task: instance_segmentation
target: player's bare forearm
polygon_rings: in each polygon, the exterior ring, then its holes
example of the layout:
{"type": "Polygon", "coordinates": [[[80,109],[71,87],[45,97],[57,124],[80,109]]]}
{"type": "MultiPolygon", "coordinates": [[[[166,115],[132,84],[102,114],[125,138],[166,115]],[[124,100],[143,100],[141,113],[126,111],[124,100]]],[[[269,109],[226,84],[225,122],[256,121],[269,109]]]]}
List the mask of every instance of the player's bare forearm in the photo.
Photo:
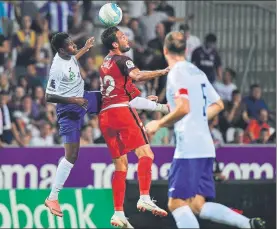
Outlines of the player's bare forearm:
{"type": "Polygon", "coordinates": [[[169,72],[169,68],[165,68],[167,69],[152,71],[141,71],[137,69],[134,70],[130,72],[130,76],[133,80],[138,81],[146,81],[151,80],[158,77],[165,75],[169,72]]]}
{"type": "Polygon", "coordinates": [[[208,120],[210,120],[216,116],[218,114],[224,109],[224,104],[222,100],[221,100],[217,101],[217,102],[210,105],[207,110],[207,114],[208,120]]]}
{"type": "Polygon", "coordinates": [[[52,103],[69,104],[76,104],[84,108],[85,109],[87,109],[88,104],[88,100],[82,97],[64,97],[56,95],[50,94],[46,94],[46,101],[52,103]]]}
{"type": "Polygon", "coordinates": [[[165,127],[171,127],[175,123],[183,118],[185,115],[184,113],[177,110],[174,111],[165,116],[161,119],[160,119],[159,123],[160,128],[165,127]]]}
{"type": "Polygon", "coordinates": [[[68,104],[72,104],[76,103],[75,101],[75,97],[64,97],[56,95],[50,94],[46,94],[46,96],[45,97],[47,102],[54,103],[68,104]]]}
{"type": "Polygon", "coordinates": [[[93,47],[95,39],[93,38],[95,37],[90,37],[92,38],[89,38],[86,42],[84,47],[78,51],[78,52],[75,56],[75,57],[77,60],[81,57],[87,52],[88,52],[91,47],[93,47]]]}
{"type": "Polygon", "coordinates": [[[182,98],[179,98],[175,99],[176,106],[175,110],[163,117],[163,118],[159,120],[159,126],[162,127],[169,127],[173,125],[175,123],[180,120],[186,115],[190,112],[189,103],[187,99],[182,98]]]}
{"type": "Polygon", "coordinates": [[[89,51],[89,49],[85,47],[83,47],[83,48],[79,50],[77,54],[76,53],[75,57],[78,61],[83,55],[89,51]]]}

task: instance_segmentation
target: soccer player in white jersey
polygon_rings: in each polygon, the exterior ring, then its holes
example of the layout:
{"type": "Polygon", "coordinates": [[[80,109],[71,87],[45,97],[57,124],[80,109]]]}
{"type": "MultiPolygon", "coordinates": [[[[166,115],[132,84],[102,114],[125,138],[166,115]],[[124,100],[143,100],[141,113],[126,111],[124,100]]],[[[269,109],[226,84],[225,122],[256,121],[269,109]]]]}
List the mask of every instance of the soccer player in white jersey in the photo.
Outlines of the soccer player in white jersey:
{"type": "MultiPolygon", "coordinates": [[[[56,33],[51,40],[51,44],[57,53],[54,57],[50,71],[46,92],[46,102],[57,103],[57,115],[59,126],[59,133],[62,138],[65,150],[65,158],[62,159],[58,166],[56,174],[49,197],[45,200],[45,204],[50,210],[52,214],[62,217],[63,214],[58,201],[58,195],[69,175],[77,159],[80,146],[80,130],[83,124],[85,113],[99,113],[101,105],[101,96],[100,92],[90,92],[84,91],[84,81],[81,75],[77,60],[88,51],[93,46],[94,38],[88,39],[84,47],[79,50],[67,33],[56,33]]],[[[152,101],[158,98],[155,96],[149,96],[148,99],[142,98],[137,98],[131,101],[130,102],[130,106],[137,109],[154,110],[160,111],[164,113],[168,113],[168,109],[167,105],[157,103],[152,101]]]]}
{"type": "Polygon", "coordinates": [[[94,38],[88,39],[85,45],[81,50],[77,50],[77,47],[67,33],[56,33],[51,40],[51,44],[57,53],[54,57],[50,71],[46,92],[46,102],[57,103],[57,107],[56,107],[59,126],[59,134],[61,135],[65,150],[65,158],[62,159],[58,166],[56,174],[49,197],[45,200],[45,204],[50,210],[52,214],[62,217],[63,215],[58,200],[58,195],[70,173],[71,170],[78,156],[80,141],[80,129],[82,126],[84,117],[87,112],[92,113],[96,113],[100,105],[97,101],[102,97],[97,98],[97,94],[84,91],[84,81],[81,75],[77,60],[93,46],[94,38]]]}
{"type": "Polygon", "coordinates": [[[167,98],[170,109],[170,113],[159,120],[155,120],[146,124],[146,129],[149,134],[154,134],[160,127],[168,127],[174,124],[174,129],[176,136],[176,147],[172,164],[170,169],[168,197],[169,195],[168,207],[171,212],[177,224],[178,228],[199,228],[199,224],[195,216],[196,213],[200,218],[240,228],[265,228],[265,222],[259,218],[254,218],[250,219],[237,213],[224,205],[212,202],[205,201],[215,199],[215,189],[213,177],[213,164],[215,156],[215,149],[208,126],[208,121],[224,109],[223,103],[219,96],[209,82],[206,75],[194,65],[184,60],[184,54],[186,46],[186,42],[183,34],[179,32],[171,32],[166,36],[164,44],[164,54],[171,69],[168,75],[167,82],[167,98]]]}

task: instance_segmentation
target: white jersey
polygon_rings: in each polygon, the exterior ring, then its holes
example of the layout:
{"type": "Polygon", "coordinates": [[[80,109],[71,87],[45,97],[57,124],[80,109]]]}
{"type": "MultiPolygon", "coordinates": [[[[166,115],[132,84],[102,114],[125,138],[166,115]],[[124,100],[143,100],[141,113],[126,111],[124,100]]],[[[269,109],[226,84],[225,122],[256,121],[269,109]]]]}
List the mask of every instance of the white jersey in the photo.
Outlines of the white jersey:
{"type": "Polygon", "coordinates": [[[84,93],[84,81],[81,75],[77,59],[73,55],[70,60],[65,60],[60,57],[57,52],[54,58],[51,66],[46,91],[47,94],[52,94],[64,97],[83,97],[84,93]]]}
{"type": "Polygon", "coordinates": [[[215,149],[208,125],[207,112],[208,103],[209,104],[213,103],[221,99],[208,80],[206,75],[194,65],[192,63],[185,61],[180,61],[171,70],[168,75],[167,82],[167,99],[171,110],[174,110],[176,106],[174,100],[176,96],[181,96],[187,98],[189,101],[191,111],[174,125],[174,129],[176,137],[176,146],[174,158],[200,158],[215,157],[215,149]]]}

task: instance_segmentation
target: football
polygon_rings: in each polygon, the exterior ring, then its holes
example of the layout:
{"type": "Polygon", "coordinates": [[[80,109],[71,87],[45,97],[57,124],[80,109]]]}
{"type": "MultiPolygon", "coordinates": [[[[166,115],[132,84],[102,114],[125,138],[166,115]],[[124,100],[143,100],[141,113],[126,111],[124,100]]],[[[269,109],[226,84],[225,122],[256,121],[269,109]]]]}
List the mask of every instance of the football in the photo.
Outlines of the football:
{"type": "Polygon", "coordinates": [[[115,26],[117,25],[121,22],[122,18],[122,11],[120,7],[117,4],[113,3],[107,3],[100,8],[99,15],[99,19],[104,26],[109,27],[115,26]]]}

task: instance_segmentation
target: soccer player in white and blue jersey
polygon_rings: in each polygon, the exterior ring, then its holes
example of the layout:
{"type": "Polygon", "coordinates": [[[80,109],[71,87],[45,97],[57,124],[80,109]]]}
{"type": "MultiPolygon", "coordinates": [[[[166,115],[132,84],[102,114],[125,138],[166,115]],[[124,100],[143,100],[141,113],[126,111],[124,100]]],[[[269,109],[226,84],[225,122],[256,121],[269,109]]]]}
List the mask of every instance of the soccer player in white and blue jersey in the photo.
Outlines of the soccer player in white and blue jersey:
{"type": "Polygon", "coordinates": [[[184,35],[179,32],[171,32],[166,36],[164,44],[164,54],[171,69],[168,75],[167,82],[167,98],[171,112],[159,120],[154,120],[146,125],[146,129],[150,135],[154,133],[161,127],[168,127],[174,124],[174,129],[176,137],[176,147],[169,175],[168,206],[176,222],[178,228],[199,228],[199,224],[195,216],[196,213],[200,218],[240,228],[265,228],[265,222],[259,218],[254,218],[250,219],[237,213],[226,206],[216,203],[207,201],[215,198],[215,189],[213,177],[213,164],[215,156],[215,149],[208,125],[208,121],[224,109],[224,104],[208,80],[206,75],[194,65],[184,60],[184,54],[186,46],[186,41],[184,35]]]}

